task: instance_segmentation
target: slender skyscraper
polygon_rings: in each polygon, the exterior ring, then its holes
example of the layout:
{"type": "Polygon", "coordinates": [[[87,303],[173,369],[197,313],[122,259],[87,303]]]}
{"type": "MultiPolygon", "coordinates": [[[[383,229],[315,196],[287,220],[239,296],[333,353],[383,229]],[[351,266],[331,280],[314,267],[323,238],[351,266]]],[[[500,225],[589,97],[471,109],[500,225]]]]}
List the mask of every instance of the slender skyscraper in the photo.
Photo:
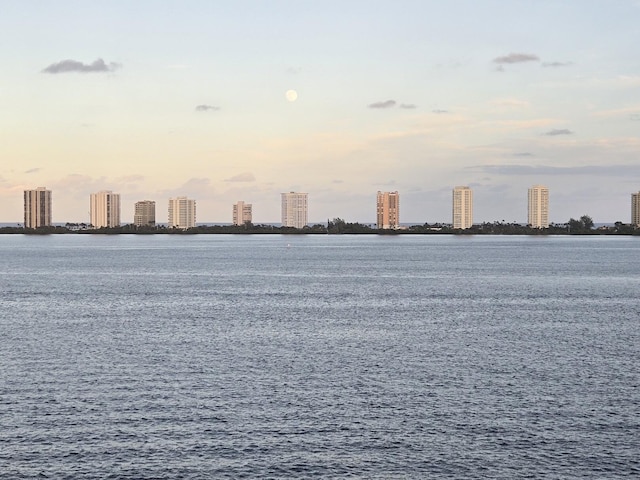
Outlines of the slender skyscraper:
{"type": "Polygon", "coordinates": [[[135,202],[134,219],[134,223],[137,227],[146,226],[155,226],[155,210],[156,208],[155,201],[145,200],[143,201],[135,202]]]}
{"type": "Polygon", "coordinates": [[[168,226],[171,228],[175,227],[176,228],[186,229],[195,227],[196,221],[196,201],[185,197],[169,198],[168,217],[168,226]]]}
{"type": "Polygon", "coordinates": [[[633,193],[631,196],[631,223],[632,225],[640,227],[640,191],[637,193],[633,193]]]}
{"type": "Polygon", "coordinates": [[[252,204],[247,204],[243,201],[239,201],[233,205],[233,225],[243,225],[246,223],[252,223],[252,204]]]}
{"type": "Polygon", "coordinates": [[[36,228],[52,225],[51,216],[52,196],[51,191],[39,186],[36,190],[24,190],[24,228],[36,228]]]}
{"type": "Polygon", "coordinates": [[[547,187],[540,185],[535,185],[528,189],[528,224],[533,228],[549,228],[549,190],[547,187]]]}
{"type": "Polygon", "coordinates": [[[453,189],[452,224],[454,229],[465,229],[470,228],[473,224],[473,191],[467,186],[457,186],[453,189]]]}
{"type": "Polygon", "coordinates": [[[377,191],[377,229],[396,229],[400,227],[399,218],[399,195],[397,191],[393,192],[385,192],[377,191]]]}
{"type": "Polygon", "coordinates": [[[120,195],[111,191],[101,191],[90,195],[90,221],[94,228],[101,228],[105,227],[109,228],[118,227],[120,224],[120,195]]]}
{"type": "Polygon", "coordinates": [[[308,194],[306,193],[289,192],[289,193],[281,193],[281,224],[285,227],[293,227],[299,229],[301,229],[307,225],[308,221],[308,194]]]}

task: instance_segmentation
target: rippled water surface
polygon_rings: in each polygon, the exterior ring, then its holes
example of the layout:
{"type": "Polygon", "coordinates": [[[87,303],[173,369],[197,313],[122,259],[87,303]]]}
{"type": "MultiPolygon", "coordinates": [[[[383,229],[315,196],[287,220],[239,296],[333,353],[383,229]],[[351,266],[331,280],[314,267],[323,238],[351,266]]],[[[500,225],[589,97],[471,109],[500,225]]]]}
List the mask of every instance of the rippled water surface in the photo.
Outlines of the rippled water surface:
{"type": "Polygon", "coordinates": [[[317,236],[101,236],[95,235],[21,236],[0,236],[0,478],[299,478],[619,478],[640,476],[640,238],[587,237],[317,236]]]}

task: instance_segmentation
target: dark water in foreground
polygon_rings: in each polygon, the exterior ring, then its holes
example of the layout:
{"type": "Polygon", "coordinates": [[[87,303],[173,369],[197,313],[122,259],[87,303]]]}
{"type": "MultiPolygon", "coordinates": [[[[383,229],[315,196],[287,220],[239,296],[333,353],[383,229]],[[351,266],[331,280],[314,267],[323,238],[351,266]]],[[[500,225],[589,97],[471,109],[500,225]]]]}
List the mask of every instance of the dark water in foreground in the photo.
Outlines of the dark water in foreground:
{"type": "Polygon", "coordinates": [[[0,235],[0,478],[292,478],[619,478],[640,476],[640,238],[580,238],[405,236],[67,236],[29,237],[0,235]]]}

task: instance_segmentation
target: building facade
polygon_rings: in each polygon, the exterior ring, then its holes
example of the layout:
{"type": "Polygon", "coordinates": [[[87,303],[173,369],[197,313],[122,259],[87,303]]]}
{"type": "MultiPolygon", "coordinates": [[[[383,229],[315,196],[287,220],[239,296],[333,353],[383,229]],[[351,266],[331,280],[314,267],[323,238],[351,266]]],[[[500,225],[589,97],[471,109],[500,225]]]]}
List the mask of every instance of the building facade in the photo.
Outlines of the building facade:
{"type": "Polygon", "coordinates": [[[52,206],[52,193],[44,187],[38,187],[36,190],[24,190],[24,228],[34,228],[50,226],[52,222],[51,218],[52,206]]]}
{"type": "Polygon", "coordinates": [[[452,225],[454,229],[465,229],[470,228],[473,224],[473,191],[467,186],[457,186],[453,189],[452,210],[452,225]]]}
{"type": "Polygon", "coordinates": [[[175,198],[170,198],[168,208],[168,224],[169,228],[175,228],[186,229],[195,227],[196,223],[196,201],[192,199],[188,199],[187,197],[177,197],[175,198]]]}
{"type": "Polygon", "coordinates": [[[156,221],[155,218],[156,206],[155,201],[145,200],[135,203],[134,216],[134,225],[138,227],[147,226],[155,226],[156,221]]]}
{"type": "Polygon", "coordinates": [[[549,190],[547,187],[540,185],[535,185],[528,189],[528,224],[533,228],[549,228],[549,190]]]}
{"type": "Polygon", "coordinates": [[[637,193],[633,193],[631,196],[631,224],[635,226],[640,227],[640,191],[637,193]]]}
{"type": "Polygon", "coordinates": [[[307,225],[308,221],[308,193],[289,192],[289,193],[281,193],[281,223],[283,227],[291,227],[301,229],[307,225]]]}
{"type": "Polygon", "coordinates": [[[397,191],[393,192],[385,192],[377,191],[377,209],[377,229],[397,229],[400,227],[399,212],[399,195],[397,191]]]}
{"type": "Polygon", "coordinates": [[[95,228],[101,228],[105,227],[109,228],[118,227],[120,224],[120,195],[111,191],[101,191],[90,195],[90,223],[95,228]]]}
{"type": "Polygon", "coordinates": [[[248,204],[243,201],[239,201],[233,205],[232,217],[233,219],[233,225],[242,225],[252,222],[252,204],[248,204]]]}

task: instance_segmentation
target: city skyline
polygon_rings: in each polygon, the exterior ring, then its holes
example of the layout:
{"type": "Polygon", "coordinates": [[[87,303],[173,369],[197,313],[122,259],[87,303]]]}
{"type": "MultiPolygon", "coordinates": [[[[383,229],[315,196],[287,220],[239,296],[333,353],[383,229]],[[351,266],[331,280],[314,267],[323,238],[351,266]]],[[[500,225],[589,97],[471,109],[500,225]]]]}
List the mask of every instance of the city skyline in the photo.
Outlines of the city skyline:
{"type": "MultiPolygon", "coordinates": [[[[629,193],[640,190],[640,61],[636,53],[640,4],[637,0],[571,2],[471,0],[379,2],[374,9],[366,2],[200,2],[76,3],[64,0],[53,5],[16,2],[4,6],[0,22],[5,40],[0,47],[4,61],[0,91],[0,222],[22,223],[21,192],[43,184],[55,192],[54,222],[87,218],[86,196],[103,189],[118,191],[125,206],[144,198],[170,198],[181,194],[198,199],[202,222],[228,221],[230,204],[242,197],[260,206],[260,218],[274,224],[280,217],[278,192],[305,191],[313,193],[312,222],[337,217],[375,224],[370,191],[402,191],[404,222],[449,221],[451,185],[468,185],[475,191],[474,221],[526,222],[527,198],[520,192],[538,183],[555,192],[549,221],[557,223],[588,213],[597,222],[628,221],[629,193]]],[[[122,210],[122,223],[133,223],[133,207],[122,210]]]]}

